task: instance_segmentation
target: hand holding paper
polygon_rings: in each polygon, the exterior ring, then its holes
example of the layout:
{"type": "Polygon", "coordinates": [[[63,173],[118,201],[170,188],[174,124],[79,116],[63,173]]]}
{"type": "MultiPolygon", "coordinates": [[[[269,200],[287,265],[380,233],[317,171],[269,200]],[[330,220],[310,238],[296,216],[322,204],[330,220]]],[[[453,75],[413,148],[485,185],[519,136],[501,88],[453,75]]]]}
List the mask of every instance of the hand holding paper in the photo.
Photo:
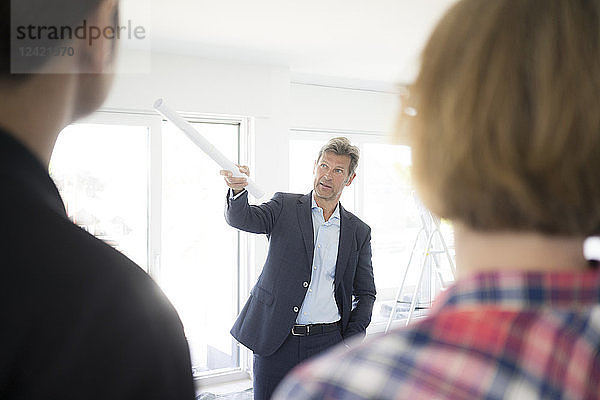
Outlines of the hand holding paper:
{"type": "MultiPolygon", "coordinates": [[[[225,182],[229,188],[233,190],[233,194],[236,195],[240,192],[247,186],[248,182],[247,177],[236,177],[228,170],[221,170],[220,173],[224,178],[225,182]]],[[[237,165],[240,171],[241,172],[249,177],[250,172],[248,167],[244,165],[237,165]]]]}
{"type": "Polygon", "coordinates": [[[187,135],[189,139],[193,142],[212,159],[225,170],[231,171],[233,177],[244,178],[248,178],[248,183],[245,189],[257,199],[259,199],[265,194],[254,182],[245,175],[241,173],[239,169],[233,162],[228,159],[214,146],[186,121],[174,111],[166,105],[164,99],[160,98],[154,104],[155,109],[168,120],[174,124],[187,135]]]}

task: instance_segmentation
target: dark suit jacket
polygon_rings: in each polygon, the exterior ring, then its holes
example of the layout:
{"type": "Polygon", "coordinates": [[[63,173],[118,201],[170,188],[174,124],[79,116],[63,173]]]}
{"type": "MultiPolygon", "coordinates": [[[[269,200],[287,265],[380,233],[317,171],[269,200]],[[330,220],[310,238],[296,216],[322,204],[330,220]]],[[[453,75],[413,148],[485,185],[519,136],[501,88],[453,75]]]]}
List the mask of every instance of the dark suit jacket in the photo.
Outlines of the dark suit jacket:
{"type": "Polygon", "coordinates": [[[43,165],[24,146],[0,131],[0,399],[100,399],[105,400],[194,399],[194,392],[188,347],[180,320],[172,306],[149,276],[125,256],[68,221],[59,193],[43,165]]]}
{"type": "MultiPolygon", "coordinates": [[[[270,201],[257,206],[249,205],[246,192],[234,201],[227,197],[226,220],[230,225],[244,231],[268,235],[269,243],[268,255],[261,274],[245,306],[238,317],[231,331],[232,335],[241,343],[259,355],[268,356],[279,348],[291,331],[307,290],[303,282],[310,282],[314,247],[311,201],[312,192],[306,195],[283,193],[276,193],[270,201]]],[[[371,314],[376,293],[371,260],[370,227],[340,205],[340,236],[334,283],[335,289],[335,298],[341,317],[342,335],[345,339],[359,333],[363,334],[371,319],[371,314]]]]}

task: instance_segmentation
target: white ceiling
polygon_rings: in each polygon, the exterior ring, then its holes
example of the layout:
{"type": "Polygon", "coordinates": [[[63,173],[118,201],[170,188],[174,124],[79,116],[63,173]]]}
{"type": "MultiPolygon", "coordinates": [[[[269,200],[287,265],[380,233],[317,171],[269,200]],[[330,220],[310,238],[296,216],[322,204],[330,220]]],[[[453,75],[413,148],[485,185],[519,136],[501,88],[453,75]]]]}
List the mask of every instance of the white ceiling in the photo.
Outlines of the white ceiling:
{"type": "Polygon", "coordinates": [[[345,81],[381,83],[405,83],[413,80],[417,71],[419,54],[429,34],[440,17],[456,0],[202,0],[122,0],[123,20],[144,21],[154,51],[195,55],[204,57],[280,66],[289,68],[295,80],[326,84],[345,81]]]}

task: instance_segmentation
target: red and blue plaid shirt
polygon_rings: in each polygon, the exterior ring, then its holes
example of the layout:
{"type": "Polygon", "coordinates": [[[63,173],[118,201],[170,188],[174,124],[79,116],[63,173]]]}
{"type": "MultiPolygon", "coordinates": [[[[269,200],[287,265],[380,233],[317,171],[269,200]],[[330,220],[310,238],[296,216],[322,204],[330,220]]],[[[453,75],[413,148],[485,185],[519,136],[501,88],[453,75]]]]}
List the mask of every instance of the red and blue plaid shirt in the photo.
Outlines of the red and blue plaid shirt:
{"type": "Polygon", "coordinates": [[[370,399],[600,399],[600,272],[539,273],[507,272],[483,273],[462,279],[441,295],[430,315],[407,329],[398,329],[388,334],[372,338],[349,351],[340,346],[312,361],[301,365],[281,384],[274,398],[280,400],[337,399],[355,400],[370,399]]]}

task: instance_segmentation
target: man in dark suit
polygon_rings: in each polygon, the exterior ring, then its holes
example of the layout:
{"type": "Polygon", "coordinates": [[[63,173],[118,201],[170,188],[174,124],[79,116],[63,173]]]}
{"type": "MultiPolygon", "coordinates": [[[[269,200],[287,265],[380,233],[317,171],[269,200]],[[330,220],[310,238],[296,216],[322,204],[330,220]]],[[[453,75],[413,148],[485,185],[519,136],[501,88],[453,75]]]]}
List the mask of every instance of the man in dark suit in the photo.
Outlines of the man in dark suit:
{"type": "Polygon", "coordinates": [[[96,109],[106,97],[112,78],[109,72],[114,56],[114,40],[104,37],[93,41],[50,37],[52,27],[92,26],[110,31],[118,20],[117,0],[0,0],[0,333],[0,399],[122,400],[175,399],[194,399],[189,352],[182,325],[173,307],[148,275],[125,256],[73,224],[67,217],[59,192],[48,174],[48,165],[57,136],[65,126],[96,109]],[[36,50],[36,55],[26,56],[27,47],[20,49],[19,39],[11,42],[11,29],[24,28],[24,43],[36,50]],[[60,47],[73,49],[73,54],[60,52],[60,47]]]}
{"type": "MultiPolygon", "coordinates": [[[[268,235],[270,244],[266,262],[246,304],[230,332],[236,339],[254,352],[254,400],[267,400],[283,377],[298,363],[352,336],[364,333],[370,321],[376,294],[371,261],[370,227],[339,204],[343,189],[353,182],[360,152],[345,137],[333,138],[321,149],[314,167],[314,190],[307,195],[276,193],[270,201],[256,206],[248,204],[247,192],[243,189],[247,183],[246,179],[233,177],[229,171],[221,171],[230,190],[227,196],[226,219],[230,225],[244,231],[268,235]]],[[[239,170],[248,175],[249,169],[242,165],[239,170]]]]}

